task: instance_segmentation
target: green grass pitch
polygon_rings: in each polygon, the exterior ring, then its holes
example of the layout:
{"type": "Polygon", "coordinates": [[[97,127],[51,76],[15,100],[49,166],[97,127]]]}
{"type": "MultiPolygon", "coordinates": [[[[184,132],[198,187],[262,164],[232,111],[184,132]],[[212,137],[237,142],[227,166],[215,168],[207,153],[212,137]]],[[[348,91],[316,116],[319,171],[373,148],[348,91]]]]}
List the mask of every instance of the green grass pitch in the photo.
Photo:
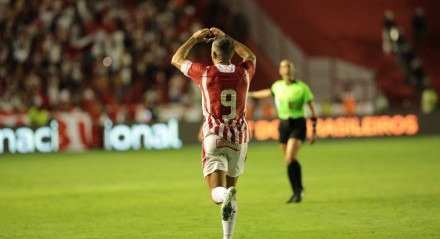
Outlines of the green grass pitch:
{"type": "MultiPolygon", "coordinates": [[[[306,197],[300,205],[284,204],[290,195],[285,167],[277,143],[250,143],[245,172],[238,182],[238,194],[239,210],[234,238],[264,239],[319,238],[440,238],[440,136],[427,137],[342,140],[323,140],[312,146],[304,146],[299,156],[303,169],[306,197]]],[[[66,153],[62,154],[0,155],[0,238],[152,238],[157,239],[170,238],[221,238],[220,208],[211,202],[209,192],[202,177],[200,165],[200,145],[194,145],[178,150],[152,151],[66,153]]]]}

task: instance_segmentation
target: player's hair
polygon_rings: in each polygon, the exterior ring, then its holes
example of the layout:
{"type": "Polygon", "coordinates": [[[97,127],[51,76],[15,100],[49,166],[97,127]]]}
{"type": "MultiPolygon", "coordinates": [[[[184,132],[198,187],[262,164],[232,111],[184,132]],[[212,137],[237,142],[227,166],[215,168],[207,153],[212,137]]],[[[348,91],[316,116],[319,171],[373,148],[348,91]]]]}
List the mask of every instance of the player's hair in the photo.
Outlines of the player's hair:
{"type": "Polygon", "coordinates": [[[233,41],[230,37],[226,36],[222,36],[217,38],[216,39],[212,44],[218,49],[221,56],[224,60],[230,60],[232,57],[234,53],[234,45],[233,41]]]}

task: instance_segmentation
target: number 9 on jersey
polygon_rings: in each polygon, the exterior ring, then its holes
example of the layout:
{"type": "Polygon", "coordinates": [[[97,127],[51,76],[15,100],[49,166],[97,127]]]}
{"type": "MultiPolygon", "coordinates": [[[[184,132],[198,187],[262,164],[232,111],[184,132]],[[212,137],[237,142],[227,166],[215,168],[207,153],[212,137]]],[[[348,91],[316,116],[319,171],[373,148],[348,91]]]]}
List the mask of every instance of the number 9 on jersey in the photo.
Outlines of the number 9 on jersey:
{"type": "Polygon", "coordinates": [[[230,113],[226,115],[227,114],[221,116],[224,120],[235,119],[236,115],[236,101],[237,95],[235,90],[231,89],[226,89],[221,92],[221,102],[222,106],[231,108],[230,109],[230,113]]]}

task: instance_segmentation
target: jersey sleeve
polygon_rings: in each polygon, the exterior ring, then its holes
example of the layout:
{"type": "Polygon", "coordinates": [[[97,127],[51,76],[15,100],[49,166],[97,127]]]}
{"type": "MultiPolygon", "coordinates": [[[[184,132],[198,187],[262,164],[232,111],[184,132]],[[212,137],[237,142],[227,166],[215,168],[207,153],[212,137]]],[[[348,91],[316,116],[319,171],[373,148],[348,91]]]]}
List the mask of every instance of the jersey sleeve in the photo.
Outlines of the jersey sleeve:
{"type": "Polygon", "coordinates": [[[239,64],[239,66],[247,71],[251,80],[252,80],[253,77],[255,73],[255,66],[253,62],[248,60],[244,61],[239,64]]]}
{"type": "Polygon", "coordinates": [[[193,80],[195,83],[200,84],[201,82],[202,76],[207,69],[206,68],[207,66],[203,64],[195,62],[189,61],[190,60],[185,60],[182,64],[180,69],[183,74],[193,80]]]}
{"type": "Polygon", "coordinates": [[[275,83],[277,82],[274,82],[271,86],[270,91],[271,89],[272,96],[276,96],[275,95],[276,88],[275,90],[276,87],[276,84],[275,83]]]}
{"type": "Polygon", "coordinates": [[[314,96],[310,88],[307,84],[303,84],[304,88],[304,98],[305,102],[309,102],[313,100],[314,98],[314,96]]]}

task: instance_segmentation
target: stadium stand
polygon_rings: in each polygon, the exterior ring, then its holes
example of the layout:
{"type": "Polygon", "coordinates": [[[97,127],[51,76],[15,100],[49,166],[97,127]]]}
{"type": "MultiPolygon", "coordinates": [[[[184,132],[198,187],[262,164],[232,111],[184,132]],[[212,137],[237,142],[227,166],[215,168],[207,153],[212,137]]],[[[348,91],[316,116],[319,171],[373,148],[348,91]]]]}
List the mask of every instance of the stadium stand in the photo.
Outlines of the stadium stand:
{"type": "Polygon", "coordinates": [[[68,111],[78,107],[84,109],[97,118],[103,111],[108,113],[111,119],[116,120],[121,107],[125,105],[128,113],[124,120],[129,121],[135,118],[135,104],[141,103],[143,107],[152,108],[159,104],[175,102],[189,105],[194,95],[191,86],[169,64],[170,52],[175,49],[178,43],[200,25],[194,6],[183,0],[169,1],[83,1],[52,1],[48,0],[36,1],[0,1],[0,48],[0,112],[25,112],[32,106],[53,111],[68,111]]]}
{"type": "MultiPolygon", "coordinates": [[[[181,0],[149,1],[132,0],[126,1],[111,0],[85,1],[16,0],[0,2],[0,88],[0,114],[25,113],[31,108],[52,111],[70,111],[78,108],[87,111],[98,125],[103,114],[116,122],[146,121],[155,117],[155,111],[165,105],[191,106],[199,103],[199,90],[169,65],[170,54],[182,40],[195,29],[203,25],[220,27],[239,40],[244,41],[254,49],[258,58],[257,74],[251,89],[266,87],[277,75],[273,60],[254,42],[248,40],[249,28],[247,20],[237,8],[228,6],[234,1],[181,0]],[[143,109],[151,110],[147,116],[143,109]]],[[[337,57],[375,70],[375,78],[381,92],[393,102],[401,103],[403,99],[414,98],[414,90],[406,84],[404,72],[397,67],[395,57],[382,53],[380,32],[385,9],[392,9],[397,21],[408,33],[416,2],[401,4],[396,1],[359,2],[355,4],[340,0],[329,6],[322,1],[271,1],[255,0],[279,27],[310,56],[320,56],[337,57]],[[349,22],[344,17],[347,12],[356,12],[357,18],[349,22]]],[[[415,53],[423,64],[424,69],[434,88],[439,92],[440,84],[437,78],[440,72],[436,64],[439,57],[439,24],[434,17],[438,12],[438,3],[426,2],[423,6],[426,12],[427,27],[424,38],[419,42],[415,53]]],[[[207,55],[206,49],[201,48],[196,51],[198,55],[207,55]]]]}
{"type": "Polygon", "coordinates": [[[425,8],[426,31],[422,41],[417,47],[415,53],[423,64],[425,72],[435,89],[440,93],[439,69],[436,65],[440,56],[439,36],[440,26],[438,19],[440,6],[439,2],[433,1],[372,1],[355,2],[351,1],[336,1],[331,4],[324,0],[314,1],[299,0],[295,1],[273,1],[255,0],[280,28],[293,39],[311,56],[328,56],[341,58],[376,70],[376,81],[379,87],[395,105],[409,98],[417,101],[413,88],[406,84],[405,75],[397,64],[394,56],[384,54],[381,49],[381,30],[384,13],[387,9],[394,12],[396,23],[402,27],[409,37],[413,34],[412,24],[414,12],[419,6],[425,8]]]}

